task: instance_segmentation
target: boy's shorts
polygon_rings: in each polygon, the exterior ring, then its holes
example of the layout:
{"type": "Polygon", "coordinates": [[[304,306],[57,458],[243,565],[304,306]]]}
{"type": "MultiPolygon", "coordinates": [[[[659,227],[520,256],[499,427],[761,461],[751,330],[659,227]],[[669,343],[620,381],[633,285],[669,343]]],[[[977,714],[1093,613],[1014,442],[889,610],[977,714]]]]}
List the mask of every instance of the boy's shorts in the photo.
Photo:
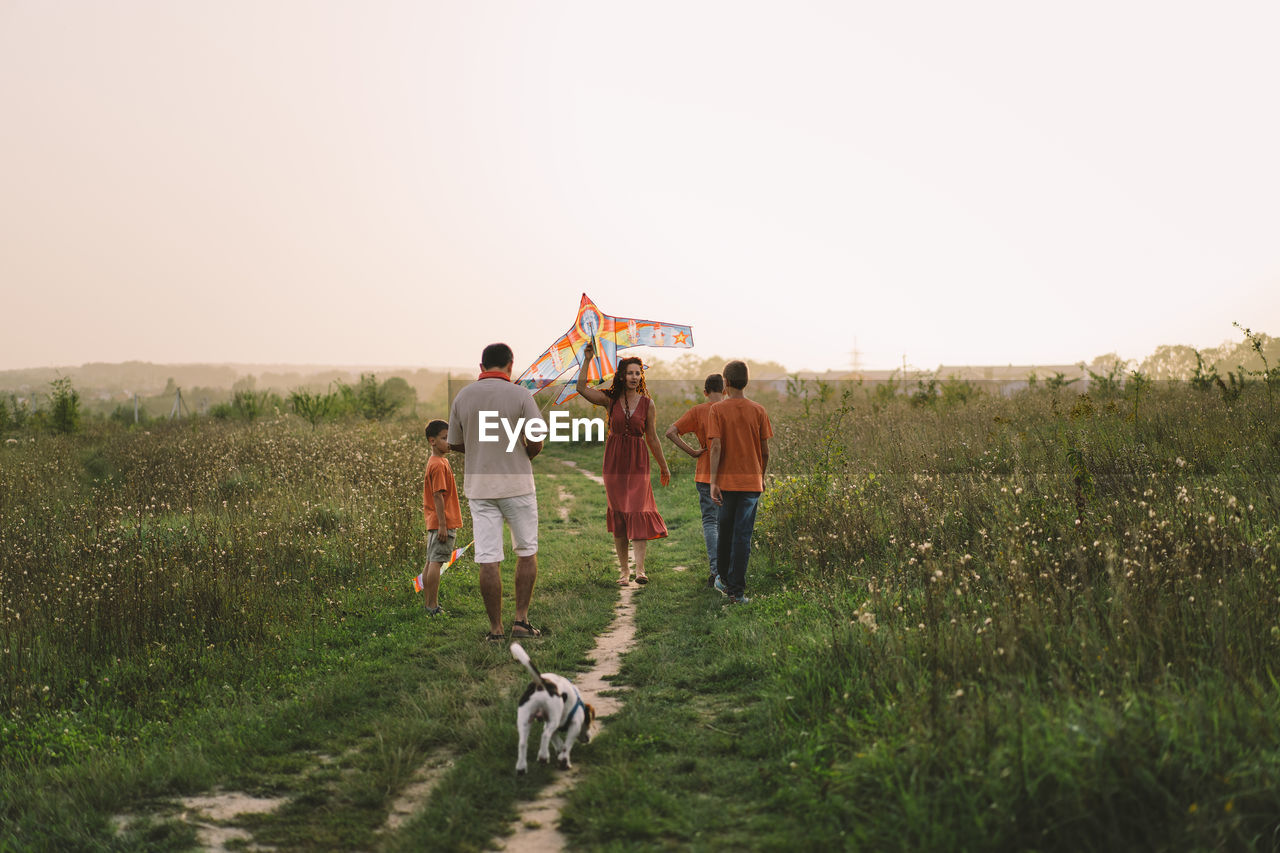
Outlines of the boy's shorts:
{"type": "Polygon", "coordinates": [[[439,530],[428,530],[427,562],[446,563],[450,560],[455,547],[456,535],[456,530],[450,530],[445,538],[439,537],[439,530]]]}
{"type": "Polygon", "coordinates": [[[503,560],[503,520],[510,528],[514,552],[519,556],[530,556],[537,553],[538,541],[538,522],[536,493],[511,497],[488,499],[470,499],[469,503],[475,539],[475,560],[478,564],[499,563],[503,560]]]}

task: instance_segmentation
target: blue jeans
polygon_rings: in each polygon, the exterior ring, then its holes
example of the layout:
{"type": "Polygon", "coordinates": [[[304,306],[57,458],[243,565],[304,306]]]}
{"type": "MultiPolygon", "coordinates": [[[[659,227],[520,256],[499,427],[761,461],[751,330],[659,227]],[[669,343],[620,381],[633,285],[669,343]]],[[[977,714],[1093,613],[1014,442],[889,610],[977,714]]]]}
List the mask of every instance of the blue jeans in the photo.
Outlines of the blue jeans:
{"type": "Polygon", "coordinates": [[[718,564],[723,582],[730,596],[742,596],[745,592],[745,579],[760,492],[722,491],[722,502],[719,511],[718,564]]]}
{"type": "Polygon", "coordinates": [[[717,576],[718,556],[719,507],[711,500],[709,483],[695,482],[699,497],[703,531],[710,567],[709,575],[712,580],[717,576]]]}

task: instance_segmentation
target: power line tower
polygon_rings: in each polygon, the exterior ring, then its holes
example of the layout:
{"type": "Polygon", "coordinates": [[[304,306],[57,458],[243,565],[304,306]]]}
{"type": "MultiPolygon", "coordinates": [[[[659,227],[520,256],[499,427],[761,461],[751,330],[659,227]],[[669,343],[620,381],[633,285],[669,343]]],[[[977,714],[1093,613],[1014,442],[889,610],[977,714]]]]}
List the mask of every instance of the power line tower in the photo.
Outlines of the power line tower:
{"type": "Polygon", "coordinates": [[[850,353],[851,357],[852,371],[856,378],[860,378],[862,373],[861,352],[858,346],[857,339],[855,336],[853,348],[850,353]]]}

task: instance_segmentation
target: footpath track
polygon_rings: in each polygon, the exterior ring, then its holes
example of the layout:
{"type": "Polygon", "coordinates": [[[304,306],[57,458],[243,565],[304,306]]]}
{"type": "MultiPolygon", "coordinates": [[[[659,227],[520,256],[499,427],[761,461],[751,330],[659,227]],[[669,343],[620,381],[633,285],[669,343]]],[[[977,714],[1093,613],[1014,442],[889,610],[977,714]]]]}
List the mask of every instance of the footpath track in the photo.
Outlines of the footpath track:
{"type": "MultiPolygon", "coordinates": [[[[198,796],[179,798],[179,809],[166,817],[191,826],[196,830],[196,847],[204,851],[226,851],[232,849],[273,849],[272,845],[263,846],[242,823],[247,817],[275,815],[290,804],[292,797],[265,798],[255,797],[222,786],[198,796]]],[[[620,672],[622,656],[635,646],[637,586],[620,587],[613,618],[587,656],[594,664],[586,673],[570,674],[583,696],[596,710],[593,738],[622,707],[621,690],[610,682],[620,672]]],[[[517,805],[517,816],[508,833],[492,839],[491,847],[517,853],[548,853],[565,849],[568,843],[557,827],[569,793],[578,779],[579,765],[569,771],[556,771],[554,778],[517,805]]],[[[446,747],[430,752],[411,775],[412,780],[390,804],[385,822],[375,835],[387,841],[426,807],[434,790],[451,770],[458,756],[446,747]]],[[[558,484],[556,511],[562,521],[567,520],[575,489],[558,484]]],[[[601,486],[604,480],[569,460],[560,460],[575,473],[564,472],[569,480],[581,475],[601,486]]],[[[319,756],[319,769],[344,764],[350,756],[319,756]]],[[[114,821],[121,830],[137,819],[135,815],[118,815],[114,821]]],[[[530,647],[536,658],[536,645],[530,647]]]]}
{"type": "MultiPolygon", "coordinates": [[[[615,617],[605,632],[599,636],[590,657],[594,662],[592,669],[574,679],[586,702],[596,709],[597,719],[592,736],[596,736],[607,719],[621,708],[623,702],[617,696],[608,694],[617,690],[609,682],[620,670],[622,655],[631,649],[635,641],[635,586],[620,588],[620,597],[615,609],[615,617]]],[[[566,803],[566,795],[575,782],[578,769],[576,765],[520,806],[511,834],[500,843],[502,849],[516,853],[550,853],[566,849],[566,840],[555,826],[566,803]]],[[[576,466],[572,461],[562,460],[565,464],[602,486],[603,478],[576,466]]]]}

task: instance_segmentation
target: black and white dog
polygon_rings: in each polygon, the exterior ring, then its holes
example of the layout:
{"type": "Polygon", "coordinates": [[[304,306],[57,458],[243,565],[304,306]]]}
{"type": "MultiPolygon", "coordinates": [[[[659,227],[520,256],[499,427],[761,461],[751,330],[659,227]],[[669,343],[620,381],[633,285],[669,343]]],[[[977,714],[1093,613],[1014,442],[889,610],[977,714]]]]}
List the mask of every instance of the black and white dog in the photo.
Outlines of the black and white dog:
{"type": "Polygon", "coordinates": [[[575,741],[589,742],[589,726],[595,715],[594,707],[583,702],[580,692],[568,679],[551,673],[543,674],[533,665],[527,653],[518,642],[513,642],[510,647],[513,657],[529,671],[534,679],[518,702],[517,720],[519,740],[516,770],[519,775],[527,771],[527,746],[532,721],[538,719],[544,722],[537,759],[544,764],[550,761],[550,748],[555,740],[560,770],[567,770],[570,766],[570,752],[575,741]]]}

